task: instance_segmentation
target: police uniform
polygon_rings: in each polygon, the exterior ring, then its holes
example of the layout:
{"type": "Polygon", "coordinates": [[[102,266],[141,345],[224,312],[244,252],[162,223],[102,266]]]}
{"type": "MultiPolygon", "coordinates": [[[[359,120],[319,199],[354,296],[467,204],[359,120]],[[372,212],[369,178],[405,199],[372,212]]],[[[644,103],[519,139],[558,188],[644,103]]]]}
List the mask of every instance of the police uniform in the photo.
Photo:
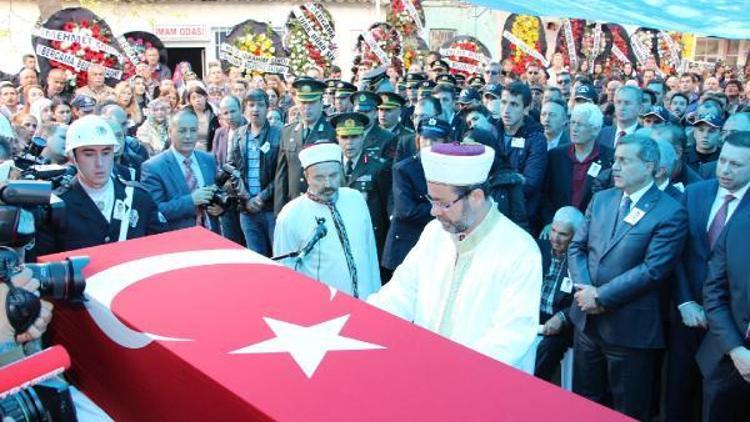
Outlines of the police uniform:
{"type": "MultiPolygon", "coordinates": [[[[371,219],[379,258],[381,258],[389,223],[388,207],[391,189],[391,175],[390,162],[380,157],[373,157],[365,153],[364,148],[351,168],[350,174],[348,163],[344,164],[345,173],[343,185],[361,192],[367,204],[371,219]]],[[[362,113],[342,113],[332,118],[332,123],[336,128],[336,132],[338,136],[362,135],[369,119],[362,113]]]]}
{"type": "MultiPolygon", "coordinates": [[[[323,114],[311,128],[306,136],[302,122],[290,123],[284,127],[281,140],[274,187],[274,211],[277,216],[285,204],[306,191],[307,187],[298,155],[303,146],[323,141],[331,141],[336,138],[333,128],[323,114]]],[[[294,86],[297,90],[296,94],[298,99],[302,101],[320,101],[325,85],[321,82],[309,79],[296,80],[294,86]]]]}
{"type": "Polygon", "coordinates": [[[114,192],[114,200],[108,221],[98,207],[84,189],[77,178],[68,187],[55,192],[65,203],[66,223],[63,230],[55,230],[44,226],[37,234],[34,252],[37,256],[89,247],[160,233],[167,230],[166,219],[160,214],[156,205],[146,190],[135,183],[112,177],[114,192]],[[129,208],[126,204],[126,190],[132,190],[132,203],[129,208]],[[123,223],[125,227],[123,240],[120,235],[123,223]]]}

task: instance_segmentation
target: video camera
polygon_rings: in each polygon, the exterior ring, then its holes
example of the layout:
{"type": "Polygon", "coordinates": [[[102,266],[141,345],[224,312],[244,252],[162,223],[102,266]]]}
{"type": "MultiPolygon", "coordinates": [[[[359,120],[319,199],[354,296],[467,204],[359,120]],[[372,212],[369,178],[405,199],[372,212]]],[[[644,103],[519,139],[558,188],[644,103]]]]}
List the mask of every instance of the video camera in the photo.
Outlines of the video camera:
{"type": "Polygon", "coordinates": [[[13,181],[0,182],[0,246],[8,246],[16,248],[27,246],[33,239],[36,229],[48,226],[54,229],[64,229],[65,221],[64,202],[58,197],[52,193],[52,182],[42,181],[15,180],[13,181]]]}
{"type": "Polygon", "coordinates": [[[70,367],[70,357],[62,346],[55,346],[18,360],[0,368],[0,418],[4,421],[8,419],[15,421],[77,421],[76,412],[68,384],[57,376],[70,367]]]}
{"type": "Polygon", "coordinates": [[[65,165],[53,164],[47,159],[41,156],[42,152],[47,145],[46,140],[40,137],[34,136],[24,150],[13,158],[13,163],[15,167],[21,170],[18,180],[40,180],[52,182],[52,189],[56,189],[62,186],[69,186],[78,171],[73,165],[65,165]]]}

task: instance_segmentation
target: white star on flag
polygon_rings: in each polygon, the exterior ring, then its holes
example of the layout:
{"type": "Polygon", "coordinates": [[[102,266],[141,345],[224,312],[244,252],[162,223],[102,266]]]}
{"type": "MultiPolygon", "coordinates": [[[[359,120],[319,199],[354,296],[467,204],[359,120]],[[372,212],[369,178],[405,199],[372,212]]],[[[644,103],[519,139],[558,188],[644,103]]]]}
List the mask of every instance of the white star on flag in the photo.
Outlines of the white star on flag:
{"type": "Polygon", "coordinates": [[[343,316],[307,327],[267,317],[263,318],[276,337],[229,352],[231,354],[254,354],[277,353],[289,353],[309,379],[311,378],[328,351],[342,351],[363,350],[386,349],[382,346],[339,335],[350,315],[348,314],[343,316]]]}

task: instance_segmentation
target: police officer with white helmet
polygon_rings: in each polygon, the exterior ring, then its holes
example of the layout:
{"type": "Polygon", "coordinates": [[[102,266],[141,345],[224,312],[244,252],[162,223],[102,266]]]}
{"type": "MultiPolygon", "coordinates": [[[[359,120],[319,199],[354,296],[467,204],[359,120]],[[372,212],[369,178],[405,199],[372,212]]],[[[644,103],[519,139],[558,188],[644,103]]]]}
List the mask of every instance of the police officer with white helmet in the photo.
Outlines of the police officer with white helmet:
{"type": "Polygon", "coordinates": [[[77,169],[76,177],[69,185],[56,193],[65,203],[66,223],[64,228],[42,227],[37,230],[36,243],[32,251],[35,256],[110,243],[162,232],[166,230],[166,221],[146,190],[131,182],[127,182],[113,175],[114,151],[118,143],[108,122],[100,116],[90,115],[74,121],[68,129],[65,150],[69,160],[77,169]]]}

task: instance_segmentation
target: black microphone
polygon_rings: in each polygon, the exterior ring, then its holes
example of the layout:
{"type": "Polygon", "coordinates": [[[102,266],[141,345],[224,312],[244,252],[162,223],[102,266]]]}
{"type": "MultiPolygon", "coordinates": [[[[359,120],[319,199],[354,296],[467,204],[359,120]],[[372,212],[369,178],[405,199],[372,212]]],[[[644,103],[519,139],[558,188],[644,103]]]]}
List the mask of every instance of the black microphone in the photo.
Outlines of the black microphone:
{"type": "Polygon", "coordinates": [[[304,259],[305,256],[311,252],[313,248],[321,239],[327,235],[327,229],[325,225],[325,218],[316,218],[317,226],[314,234],[310,240],[301,251],[298,256],[299,260],[304,259]]]}

